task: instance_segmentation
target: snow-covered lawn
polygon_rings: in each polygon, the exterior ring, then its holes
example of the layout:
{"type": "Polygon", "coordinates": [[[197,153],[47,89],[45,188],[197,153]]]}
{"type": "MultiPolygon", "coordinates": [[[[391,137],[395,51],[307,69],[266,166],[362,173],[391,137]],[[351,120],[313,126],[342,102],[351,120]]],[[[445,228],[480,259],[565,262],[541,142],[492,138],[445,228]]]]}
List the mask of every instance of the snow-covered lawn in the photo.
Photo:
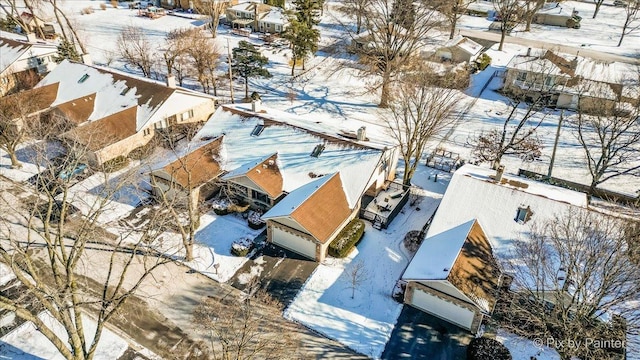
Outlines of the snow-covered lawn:
{"type": "Polygon", "coordinates": [[[497,340],[507,347],[514,360],[526,360],[534,358],[538,360],[560,360],[561,358],[555,350],[547,346],[542,339],[537,339],[534,341],[509,333],[500,329],[497,333],[496,340],[497,340]]]}
{"type": "MultiPolygon", "coordinates": [[[[26,322],[0,339],[0,351],[2,359],[6,357],[15,360],[52,359],[65,359],[55,347],[45,336],[41,334],[31,322],[26,322]]],[[[129,346],[128,342],[123,339],[108,329],[103,329],[94,359],[99,360],[107,360],[116,359],[123,355],[129,346]]],[[[65,331],[62,325],[47,312],[42,312],[37,316],[64,341],[68,339],[65,331]]],[[[88,317],[83,314],[83,323],[87,340],[93,339],[93,335],[96,329],[96,323],[88,317]]]]}
{"type": "MultiPolygon", "coordinates": [[[[412,255],[405,250],[402,243],[405,234],[411,230],[419,230],[435,210],[443,194],[425,189],[420,192],[422,199],[418,206],[420,210],[407,204],[404,209],[386,230],[375,230],[367,222],[364,237],[354,251],[345,259],[329,258],[317,268],[289,307],[285,310],[285,317],[298,322],[358,352],[376,358],[380,357],[390,336],[402,308],[391,296],[394,285],[407,265],[412,255]],[[364,281],[356,286],[355,297],[351,298],[350,272],[357,263],[364,266],[364,281]]],[[[421,169],[418,176],[427,185],[443,190],[442,181],[429,183],[426,175],[429,170],[421,169]]]]}

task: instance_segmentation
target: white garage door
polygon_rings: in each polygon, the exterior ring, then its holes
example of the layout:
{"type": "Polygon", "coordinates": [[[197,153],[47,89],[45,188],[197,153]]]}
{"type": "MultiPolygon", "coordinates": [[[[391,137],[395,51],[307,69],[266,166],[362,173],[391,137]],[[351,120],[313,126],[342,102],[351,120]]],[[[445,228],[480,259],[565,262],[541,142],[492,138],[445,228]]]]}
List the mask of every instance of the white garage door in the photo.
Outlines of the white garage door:
{"type": "Polygon", "coordinates": [[[473,321],[474,315],[472,311],[456,305],[452,303],[418,289],[414,289],[412,301],[412,305],[441,318],[468,330],[470,330],[473,321]]]}
{"type": "Polygon", "coordinates": [[[315,261],[316,255],[316,244],[308,240],[303,238],[274,227],[272,230],[272,242],[277,245],[307,257],[315,261]]]}

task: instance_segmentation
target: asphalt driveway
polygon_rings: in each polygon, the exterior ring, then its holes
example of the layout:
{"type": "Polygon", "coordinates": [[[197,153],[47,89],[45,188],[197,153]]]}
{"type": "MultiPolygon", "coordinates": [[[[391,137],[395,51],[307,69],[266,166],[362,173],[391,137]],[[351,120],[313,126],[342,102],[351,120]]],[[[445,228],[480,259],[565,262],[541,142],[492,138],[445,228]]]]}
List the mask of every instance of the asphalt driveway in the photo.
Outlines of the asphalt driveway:
{"type": "Polygon", "coordinates": [[[314,261],[305,258],[297,254],[271,244],[266,244],[263,248],[258,251],[251,259],[244,264],[228,282],[232,286],[240,290],[245,291],[248,286],[256,286],[267,291],[272,296],[277,299],[286,307],[291,303],[306,281],[319,264],[314,261]]]}
{"type": "Polygon", "coordinates": [[[472,334],[457,326],[409,306],[405,305],[382,355],[382,359],[424,359],[435,360],[466,359],[466,347],[473,338],[472,334]]]}

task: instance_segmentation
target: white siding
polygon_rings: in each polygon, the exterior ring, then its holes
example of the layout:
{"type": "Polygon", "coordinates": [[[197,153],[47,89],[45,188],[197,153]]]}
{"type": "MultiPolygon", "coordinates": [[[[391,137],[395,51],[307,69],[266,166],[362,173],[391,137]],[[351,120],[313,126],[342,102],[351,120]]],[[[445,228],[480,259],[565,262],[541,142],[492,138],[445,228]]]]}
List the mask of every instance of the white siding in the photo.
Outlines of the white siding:
{"type": "Polygon", "coordinates": [[[475,314],[469,310],[418,289],[414,289],[411,305],[445,320],[455,324],[470,331],[473,320],[475,314]]]}
{"type": "Polygon", "coordinates": [[[306,239],[293,234],[274,227],[272,230],[272,236],[271,241],[275,244],[282,247],[295,252],[311,259],[315,261],[316,255],[316,244],[306,239]]]}

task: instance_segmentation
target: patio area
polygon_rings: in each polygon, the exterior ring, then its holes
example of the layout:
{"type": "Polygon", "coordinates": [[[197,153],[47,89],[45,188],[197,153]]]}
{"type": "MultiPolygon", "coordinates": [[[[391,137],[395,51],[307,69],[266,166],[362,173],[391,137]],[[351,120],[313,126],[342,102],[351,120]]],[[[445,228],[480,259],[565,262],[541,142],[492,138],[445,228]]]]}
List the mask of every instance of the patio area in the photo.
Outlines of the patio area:
{"type": "Polygon", "coordinates": [[[389,182],[384,190],[380,191],[375,197],[367,195],[362,198],[362,208],[360,212],[360,217],[372,222],[374,228],[378,229],[385,228],[385,230],[394,218],[395,218],[407,201],[410,193],[410,187],[394,182],[389,182]]]}

